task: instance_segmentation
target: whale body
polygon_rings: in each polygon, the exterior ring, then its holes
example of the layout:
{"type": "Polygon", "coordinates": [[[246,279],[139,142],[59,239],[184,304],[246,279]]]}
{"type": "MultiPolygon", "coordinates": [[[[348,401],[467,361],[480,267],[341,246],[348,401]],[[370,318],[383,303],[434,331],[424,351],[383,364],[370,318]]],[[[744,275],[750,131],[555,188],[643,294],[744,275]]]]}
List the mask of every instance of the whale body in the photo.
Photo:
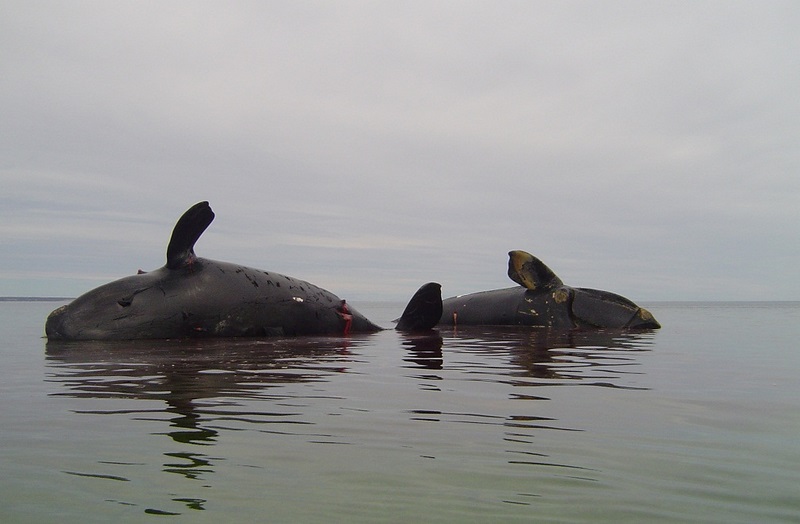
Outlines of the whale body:
{"type": "Polygon", "coordinates": [[[607,291],[566,286],[554,272],[536,257],[524,251],[510,251],[509,256],[508,275],[519,286],[474,293],[448,298],[443,301],[442,325],[522,325],[538,327],[566,329],[595,328],[645,329],[657,329],[661,327],[650,312],[624,297],[607,291]]]}
{"type": "MultiPolygon", "coordinates": [[[[216,216],[207,202],[200,202],[186,211],[176,224],[168,246],[166,265],[153,271],[136,274],[108,283],[86,293],[52,312],[47,318],[45,329],[48,340],[165,339],[169,338],[319,335],[370,332],[384,329],[369,320],[333,293],[308,282],[274,272],[259,270],[236,264],[197,257],[194,252],[194,244],[216,216]]],[[[398,324],[397,329],[411,331],[431,329],[441,317],[441,286],[432,282],[422,286],[412,298],[398,324]]]]}

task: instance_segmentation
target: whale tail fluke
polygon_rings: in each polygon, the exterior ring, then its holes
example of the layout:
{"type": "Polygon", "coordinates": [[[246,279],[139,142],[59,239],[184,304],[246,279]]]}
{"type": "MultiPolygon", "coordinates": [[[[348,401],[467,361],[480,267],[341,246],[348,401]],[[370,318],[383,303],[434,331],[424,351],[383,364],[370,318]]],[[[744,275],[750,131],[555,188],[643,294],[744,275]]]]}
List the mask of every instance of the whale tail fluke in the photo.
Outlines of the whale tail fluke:
{"type": "Polygon", "coordinates": [[[441,285],[435,282],[431,282],[423,285],[414,295],[407,305],[401,317],[396,320],[397,324],[395,329],[403,331],[425,331],[430,330],[439,323],[443,310],[442,306],[441,285]]]}

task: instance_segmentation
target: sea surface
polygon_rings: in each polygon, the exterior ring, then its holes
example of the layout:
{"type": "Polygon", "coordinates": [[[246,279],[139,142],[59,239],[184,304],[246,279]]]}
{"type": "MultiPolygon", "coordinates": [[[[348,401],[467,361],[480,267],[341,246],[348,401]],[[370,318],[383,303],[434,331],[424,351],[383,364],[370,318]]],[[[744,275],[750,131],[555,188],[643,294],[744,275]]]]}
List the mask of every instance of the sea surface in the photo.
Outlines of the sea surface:
{"type": "MultiPolygon", "coordinates": [[[[169,522],[372,523],[639,522],[800,523],[800,303],[644,303],[664,326],[660,331],[630,333],[609,331],[561,333],[517,328],[445,328],[429,336],[409,336],[392,331],[343,337],[51,344],[42,337],[45,316],[64,301],[0,303],[0,523],[169,522]]],[[[403,303],[353,303],[366,316],[386,327],[402,312],[403,303]]]]}

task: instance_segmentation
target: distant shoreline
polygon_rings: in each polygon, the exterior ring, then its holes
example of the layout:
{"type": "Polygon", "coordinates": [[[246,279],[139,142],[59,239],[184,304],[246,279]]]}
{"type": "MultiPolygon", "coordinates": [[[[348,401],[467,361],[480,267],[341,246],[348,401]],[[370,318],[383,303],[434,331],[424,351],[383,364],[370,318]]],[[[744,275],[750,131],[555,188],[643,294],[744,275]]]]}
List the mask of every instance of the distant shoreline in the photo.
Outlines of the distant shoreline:
{"type": "Polygon", "coordinates": [[[0,296],[0,302],[49,302],[58,301],[73,300],[74,297],[10,297],[4,297],[0,296]]]}

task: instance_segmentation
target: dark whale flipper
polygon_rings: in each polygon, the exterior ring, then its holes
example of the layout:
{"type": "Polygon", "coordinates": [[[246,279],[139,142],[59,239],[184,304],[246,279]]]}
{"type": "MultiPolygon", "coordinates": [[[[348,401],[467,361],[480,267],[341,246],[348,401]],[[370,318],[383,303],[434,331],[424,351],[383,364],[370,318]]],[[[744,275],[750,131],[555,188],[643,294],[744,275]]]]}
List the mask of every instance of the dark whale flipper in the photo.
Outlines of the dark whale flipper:
{"type": "Polygon", "coordinates": [[[508,276],[515,282],[530,290],[536,290],[555,289],[564,285],[560,278],[556,276],[554,272],[540,260],[527,252],[519,250],[509,251],[508,276]]]}
{"type": "Polygon", "coordinates": [[[167,269],[177,269],[185,266],[195,261],[194,245],[213,220],[215,216],[207,201],[203,201],[194,205],[183,214],[175,225],[167,250],[167,269]]]}
{"type": "Polygon", "coordinates": [[[657,329],[661,327],[650,312],[624,297],[610,292],[585,288],[574,288],[571,308],[572,316],[580,323],[597,327],[612,326],[620,326],[626,328],[651,329],[657,329]]]}
{"type": "Polygon", "coordinates": [[[441,285],[435,282],[431,282],[424,285],[416,292],[407,305],[402,315],[397,321],[396,329],[403,331],[426,331],[432,329],[439,321],[442,315],[443,307],[442,308],[441,285]]]}

